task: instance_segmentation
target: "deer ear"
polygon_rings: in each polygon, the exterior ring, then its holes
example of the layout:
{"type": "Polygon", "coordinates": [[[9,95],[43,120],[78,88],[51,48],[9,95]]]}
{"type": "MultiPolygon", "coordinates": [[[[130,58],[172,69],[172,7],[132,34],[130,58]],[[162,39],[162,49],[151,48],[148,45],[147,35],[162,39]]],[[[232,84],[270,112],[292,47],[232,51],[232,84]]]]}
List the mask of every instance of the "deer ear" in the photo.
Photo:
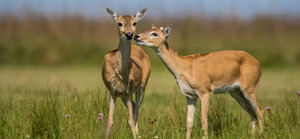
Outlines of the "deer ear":
{"type": "Polygon", "coordinates": [[[118,16],[116,12],[108,8],[106,8],[106,10],[109,15],[113,20],[114,18],[115,23],[117,20],[118,16]]]}
{"type": "Polygon", "coordinates": [[[164,34],[165,40],[167,40],[169,35],[170,35],[171,29],[171,23],[169,26],[164,29],[164,34]]]}
{"type": "Polygon", "coordinates": [[[137,21],[137,22],[141,20],[141,18],[142,20],[145,15],[145,11],[146,13],[147,8],[145,8],[141,10],[136,13],[135,17],[137,21]]]}

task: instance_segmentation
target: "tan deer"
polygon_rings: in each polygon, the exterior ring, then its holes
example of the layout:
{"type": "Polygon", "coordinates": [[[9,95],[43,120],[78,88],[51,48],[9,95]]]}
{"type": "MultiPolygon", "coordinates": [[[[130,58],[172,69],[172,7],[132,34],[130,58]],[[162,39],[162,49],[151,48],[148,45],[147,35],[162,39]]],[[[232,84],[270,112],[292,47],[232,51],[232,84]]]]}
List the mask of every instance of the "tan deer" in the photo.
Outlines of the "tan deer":
{"type": "Polygon", "coordinates": [[[207,137],[207,126],[208,128],[207,119],[208,107],[210,94],[215,94],[228,92],[247,112],[250,116],[252,121],[252,131],[255,132],[257,121],[262,132],[262,126],[263,112],[259,106],[256,99],[257,88],[261,75],[261,68],[259,62],[252,56],[246,52],[242,51],[233,50],[214,52],[206,54],[196,54],[185,56],[181,56],[171,49],[166,40],[167,40],[171,30],[171,26],[164,28],[162,27],[158,28],[152,25],[152,29],[137,35],[133,38],[136,40],[137,44],[148,47],[153,48],[157,54],[175,78],[181,91],[187,98],[187,127],[186,138],[189,139],[191,135],[193,124],[195,109],[198,98],[201,100],[201,118],[202,128],[204,132],[204,137],[207,137]]]}
{"type": "Polygon", "coordinates": [[[137,22],[141,20],[145,16],[146,9],[137,12],[135,16],[126,15],[122,16],[118,16],[116,12],[108,8],[107,7],[107,12],[115,22],[118,26],[119,38],[120,38],[118,48],[115,49],[107,53],[104,57],[104,61],[102,69],[102,77],[105,84],[110,93],[110,97],[109,112],[106,133],[106,137],[108,137],[113,123],[113,115],[117,96],[120,97],[128,109],[129,115],[129,121],[128,121],[132,131],[133,136],[135,139],[138,131],[138,112],[142,102],[144,96],[145,88],[147,84],[148,79],[150,75],[151,69],[150,61],[148,55],[140,47],[130,44],[136,30],[136,26],[137,22]],[[135,92],[135,103],[133,102],[132,97],[135,92]]]}

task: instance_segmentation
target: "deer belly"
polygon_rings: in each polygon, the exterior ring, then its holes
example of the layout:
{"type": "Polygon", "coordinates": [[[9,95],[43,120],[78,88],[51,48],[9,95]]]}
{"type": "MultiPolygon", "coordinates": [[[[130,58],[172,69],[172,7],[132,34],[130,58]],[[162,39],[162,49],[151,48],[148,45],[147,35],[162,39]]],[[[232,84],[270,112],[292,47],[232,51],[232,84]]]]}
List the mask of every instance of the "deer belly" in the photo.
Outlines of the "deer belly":
{"type": "Polygon", "coordinates": [[[177,79],[177,83],[181,91],[184,95],[188,97],[192,97],[196,96],[195,92],[194,91],[189,84],[185,81],[183,81],[179,79],[177,79]]]}
{"type": "Polygon", "coordinates": [[[229,85],[225,85],[220,87],[212,87],[214,88],[212,92],[214,94],[216,94],[225,93],[233,90],[236,89],[240,88],[240,83],[239,82],[235,82],[235,83],[229,85]]]}

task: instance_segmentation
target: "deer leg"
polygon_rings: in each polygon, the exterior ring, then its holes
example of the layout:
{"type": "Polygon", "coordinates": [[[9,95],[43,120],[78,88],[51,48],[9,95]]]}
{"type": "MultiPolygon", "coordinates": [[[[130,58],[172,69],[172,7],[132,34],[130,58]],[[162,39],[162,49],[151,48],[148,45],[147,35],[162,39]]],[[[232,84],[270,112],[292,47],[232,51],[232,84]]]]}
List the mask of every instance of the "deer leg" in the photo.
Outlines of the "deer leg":
{"type": "Polygon", "coordinates": [[[134,108],[135,108],[134,113],[134,119],[135,129],[138,135],[138,116],[140,104],[140,93],[141,93],[139,89],[136,93],[135,101],[135,105],[136,104],[134,108]]]}
{"type": "Polygon", "coordinates": [[[249,97],[245,96],[245,95],[241,89],[236,89],[232,91],[230,91],[230,94],[240,105],[249,115],[251,119],[252,123],[252,132],[254,133],[256,129],[256,123],[258,120],[258,118],[256,112],[256,106],[253,105],[257,105],[252,101],[251,101],[249,97]]]}
{"type": "Polygon", "coordinates": [[[136,101],[137,105],[136,103],[138,109],[139,109],[143,101],[145,90],[145,88],[142,84],[136,93],[136,99],[135,97],[136,101]]]}
{"type": "Polygon", "coordinates": [[[201,102],[201,121],[202,127],[204,134],[204,138],[207,138],[208,134],[207,130],[208,126],[207,120],[208,112],[209,101],[210,93],[206,92],[201,93],[199,94],[201,102]]]}
{"type": "MultiPolygon", "coordinates": [[[[249,96],[248,96],[250,100],[254,105],[252,105],[256,111],[257,116],[258,118],[258,122],[260,130],[260,133],[264,132],[263,131],[263,112],[257,101],[256,96],[256,92],[251,93],[249,96]]],[[[253,126],[253,124],[255,124],[254,126],[256,126],[257,122],[257,121],[254,122],[256,123],[252,123],[252,128],[253,126]]]]}
{"type": "MultiPolygon", "coordinates": [[[[127,98],[125,97],[121,97],[122,102],[126,107],[127,108],[128,108],[127,103],[127,98]]],[[[133,108],[135,108],[135,104],[136,103],[132,102],[133,108]]]]}
{"type": "Polygon", "coordinates": [[[133,112],[134,108],[132,100],[132,97],[130,93],[129,96],[125,97],[127,98],[127,104],[129,116],[129,122],[128,120],[131,130],[132,130],[133,138],[136,139],[136,134],[134,121],[133,112]]]}
{"type": "Polygon", "coordinates": [[[113,117],[115,105],[116,99],[116,97],[112,95],[110,95],[110,99],[109,112],[107,125],[106,132],[106,137],[108,137],[110,132],[110,130],[113,124],[113,117]]]}
{"type": "Polygon", "coordinates": [[[139,101],[140,93],[141,92],[137,91],[136,94],[135,100],[136,98],[135,104],[136,104],[134,108],[135,108],[134,111],[134,123],[136,132],[138,135],[138,115],[140,102],[139,101]]]}
{"type": "Polygon", "coordinates": [[[140,107],[143,101],[144,96],[145,92],[145,86],[142,84],[139,90],[139,107],[140,107]]]}
{"type": "Polygon", "coordinates": [[[136,99],[135,97],[136,101],[135,101],[136,103],[134,113],[135,128],[138,135],[138,119],[139,109],[143,101],[145,91],[145,87],[142,85],[136,93],[136,99]]]}
{"type": "Polygon", "coordinates": [[[196,109],[197,99],[199,98],[193,98],[187,97],[187,102],[188,106],[187,109],[188,107],[187,114],[187,124],[186,139],[190,139],[190,138],[192,131],[193,124],[194,120],[194,114],[196,109]]]}

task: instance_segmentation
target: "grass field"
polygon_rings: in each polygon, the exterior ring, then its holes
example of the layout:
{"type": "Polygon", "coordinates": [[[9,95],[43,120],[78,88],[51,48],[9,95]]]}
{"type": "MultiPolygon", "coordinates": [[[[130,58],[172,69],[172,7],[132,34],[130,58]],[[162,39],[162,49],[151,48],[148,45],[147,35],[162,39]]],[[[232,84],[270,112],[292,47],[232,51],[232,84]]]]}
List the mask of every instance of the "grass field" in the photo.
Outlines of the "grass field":
{"type": "MultiPolygon", "coordinates": [[[[108,93],[102,82],[100,74],[100,67],[91,68],[75,67],[52,68],[46,67],[0,67],[0,138],[101,138],[104,134],[108,110],[108,93]],[[98,119],[99,112],[104,114],[103,120],[98,119]]],[[[242,109],[228,94],[212,95],[210,100],[209,121],[209,138],[247,138],[251,137],[264,138],[300,138],[300,97],[296,94],[300,89],[299,76],[300,78],[300,71],[296,69],[264,69],[257,98],[264,109],[267,105],[272,110],[265,111],[264,122],[265,129],[263,135],[251,136],[251,129],[250,118],[242,109]]],[[[156,137],[161,138],[176,138],[180,139],[185,137],[186,109],[186,99],[180,92],[171,74],[165,69],[153,69],[146,92],[145,99],[140,111],[139,128],[141,137],[147,139],[156,137]]],[[[127,110],[120,100],[118,100],[114,117],[114,124],[112,130],[112,138],[132,138],[130,129],[127,120],[128,115],[127,110]]],[[[200,106],[199,102],[192,135],[193,138],[201,138],[200,106]]]]}
{"type": "MultiPolygon", "coordinates": [[[[0,139],[7,138],[103,138],[108,112],[108,93],[101,79],[100,63],[102,63],[104,54],[117,46],[119,38],[116,26],[108,16],[91,18],[80,13],[72,14],[44,15],[36,12],[29,7],[23,6],[23,12],[18,14],[7,12],[0,13],[0,139]],[[104,117],[99,120],[99,113],[103,113],[104,117]]],[[[159,26],[166,26],[172,23],[172,31],[168,41],[171,47],[181,55],[187,55],[195,53],[204,53],[223,50],[243,50],[248,52],[258,60],[264,69],[258,92],[258,99],[262,108],[269,107],[271,111],[265,111],[264,123],[265,129],[262,135],[251,135],[251,125],[249,116],[228,94],[212,95],[210,99],[209,122],[209,138],[236,138],[240,139],[257,138],[271,139],[276,138],[300,138],[300,98],[297,94],[300,90],[300,46],[300,15],[261,13],[247,19],[239,16],[238,12],[228,17],[223,15],[211,16],[205,14],[185,12],[186,16],[178,15],[180,18],[158,15],[154,18],[147,15],[142,21],[138,23],[136,34],[149,29],[151,24],[159,26]]],[[[139,128],[141,138],[148,139],[154,138],[181,139],[185,137],[186,113],[186,97],[179,91],[174,79],[164,66],[159,58],[151,49],[143,48],[150,58],[152,67],[152,73],[146,91],[146,95],[140,111],[139,128]]],[[[115,112],[111,138],[121,139],[126,138],[133,138],[127,121],[128,113],[124,105],[118,100],[115,112]]],[[[192,136],[196,139],[201,138],[200,105],[199,101],[192,136]]],[[[231,10],[235,11],[234,5],[231,10]]]]}

